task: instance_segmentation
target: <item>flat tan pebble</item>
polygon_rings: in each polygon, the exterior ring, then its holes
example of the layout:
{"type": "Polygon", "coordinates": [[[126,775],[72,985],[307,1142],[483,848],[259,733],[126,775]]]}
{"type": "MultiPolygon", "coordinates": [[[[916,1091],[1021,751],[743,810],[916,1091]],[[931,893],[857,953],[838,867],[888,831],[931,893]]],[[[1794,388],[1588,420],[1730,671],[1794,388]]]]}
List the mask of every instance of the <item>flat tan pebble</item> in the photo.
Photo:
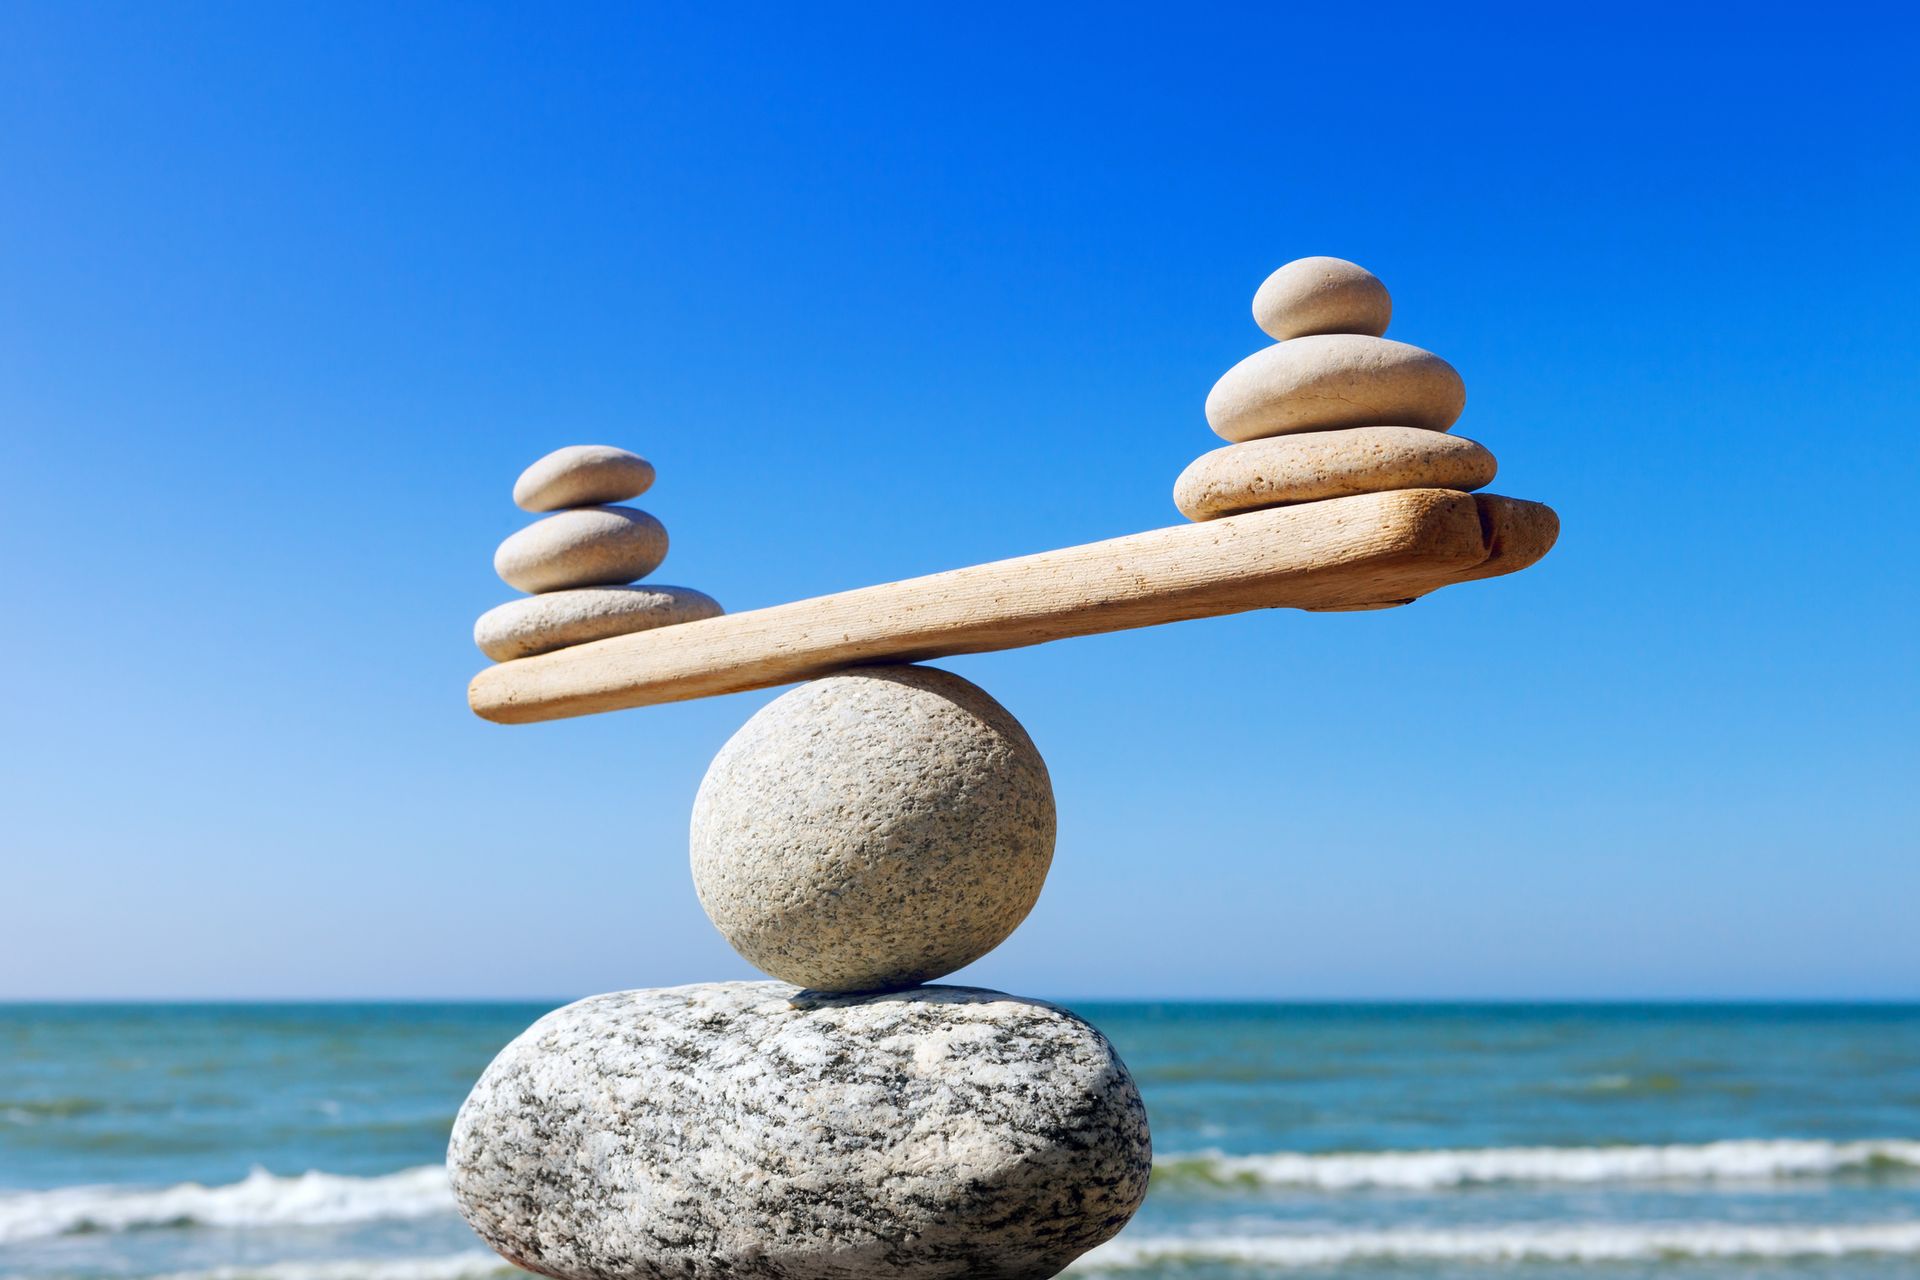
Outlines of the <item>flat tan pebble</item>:
{"type": "Polygon", "coordinates": [[[1190,520],[1201,521],[1246,511],[1357,494],[1416,488],[1437,488],[1472,491],[1492,482],[1498,465],[1490,451],[1468,438],[1413,427],[1374,426],[1287,435],[1227,446],[1202,455],[1181,474],[1174,487],[1174,503],[1190,520]]]}
{"type": "Polygon", "coordinates": [[[710,919],[740,954],[766,973],[801,986],[836,992],[902,988],[947,974],[989,952],[1012,932],[1035,904],[1050,864],[1057,827],[1049,773],[1019,722],[985,692],[949,672],[914,665],[860,668],[805,684],[764,707],[721,749],[698,790],[691,826],[691,861],[697,894],[710,919]]]}
{"type": "Polygon", "coordinates": [[[1391,298],[1383,283],[1372,273],[1354,263],[1334,257],[1316,256],[1291,261],[1272,273],[1257,290],[1252,306],[1254,318],[1261,329],[1277,340],[1324,334],[1356,334],[1378,336],[1386,332],[1392,313],[1391,298]]]}
{"type": "Polygon", "coordinates": [[[659,521],[644,511],[623,507],[586,507],[558,512],[514,533],[499,545],[493,561],[497,574],[510,585],[525,592],[538,593],[581,587],[624,584],[640,578],[656,569],[668,551],[668,535],[659,521]]]}
{"type": "Polygon", "coordinates": [[[709,596],[690,588],[662,585],[590,587],[556,591],[509,601],[486,612],[474,624],[474,643],[493,661],[507,661],[625,634],[719,616],[725,611],[709,596]]]}
{"type": "Polygon", "coordinates": [[[1284,434],[1390,423],[1444,432],[1457,420],[1465,405],[1465,389],[1459,374],[1441,357],[1407,344],[1365,335],[1334,334],[1302,337],[1277,343],[1242,360],[1218,380],[1206,400],[1206,419],[1218,435],[1235,443],[1284,434]]]}
{"type": "Polygon", "coordinates": [[[526,511],[543,512],[575,507],[623,502],[643,494],[655,480],[655,468],[645,459],[630,451],[607,445],[576,445],[554,450],[526,468],[513,487],[513,502],[526,511]]]}

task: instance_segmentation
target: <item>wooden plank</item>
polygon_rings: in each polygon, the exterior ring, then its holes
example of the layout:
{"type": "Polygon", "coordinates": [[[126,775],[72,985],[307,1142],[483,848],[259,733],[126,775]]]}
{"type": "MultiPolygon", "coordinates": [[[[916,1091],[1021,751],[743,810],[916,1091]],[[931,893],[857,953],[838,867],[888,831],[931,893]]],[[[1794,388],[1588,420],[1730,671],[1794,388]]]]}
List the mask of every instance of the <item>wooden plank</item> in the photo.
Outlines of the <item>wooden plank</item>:
{"type": "MultiPolygon", "coordinates": [[[[1552,508],[1540,503],[1494,495],[1479,494],[1474,497],[1479,507],[1488,554],[1480,564],[1452,576],[1443,586],[1514,573],[1540,560],[1556,543],[1560,520],[1552,508]]],[[[1387,609],[1412,603],[1415,597],[1332,605],[1304,606],[1311,612],[1351,612],[1387,609]]]]}
{"type": "Polygon", "coordinates": [[[1559,516],[1551,507],[1541,503],[1492,495],[1479,495],[1484,534],[1489,550],[1488,558],[1474,569],[1460,576],[1456,581],[1469,581],[1513,573],[1530,566],[1546,555],[1556,543],[1560,528],[1559,516]]]}
{"type": "Polygon", "coordinates": [[[1333,609],[1404,600],[1488,571],[1493,537],[1518,521],[1506,511],[1514,500],[1433,489],[1360,495],[1167,528],[590,643],[488,667],[471,682],[468,701],[477,715],[501,723],[533,722],[749,690],[807,679],[847,666],[985,651],[1261,608],[1333,609]]]}

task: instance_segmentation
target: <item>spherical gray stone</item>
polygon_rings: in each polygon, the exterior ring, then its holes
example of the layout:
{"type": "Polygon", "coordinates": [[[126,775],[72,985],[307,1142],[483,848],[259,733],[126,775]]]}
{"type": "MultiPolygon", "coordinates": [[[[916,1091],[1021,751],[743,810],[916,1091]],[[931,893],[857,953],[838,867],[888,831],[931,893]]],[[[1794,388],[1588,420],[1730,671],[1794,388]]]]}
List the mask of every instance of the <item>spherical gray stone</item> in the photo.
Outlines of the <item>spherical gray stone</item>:
{"type": "Polygon", "coordinates": [[[610,506],[565,510],[546,517],[514,533],[501,543],[494,556],[495,571],[511,586],[529,593],[632,582],[656,569],[669,549],[666,530],[655,517],[638,509],[610,506]]]}
{"type": "Polygon", "coordinates": [[[486,612],[474,623],[475,644],[494,661],[507,661],[601,639],[722,615],[724,609],[708,595],[683,586],[651,585],[594,587],[555,591],[508,601],[486,612]]]}
{"type": "Polygon", "coordinates": [[[764,707],[725,745],[708,770],[694,804],[690,858],[699,899],[714,924],[745,959],[776,978],[821,990],[858,991],[898,988],[944,975],[984,955],[1013,931],[1037,901],[1055,847],[1056,815],[1050,780],[1040,755],[1018,722],[982,690],[951,673],[915,665],[858,669],[805,684],[764,707]]]}
{"type": "Polygon", "coordinates": [[[1467,396],[1460,375],[1444,359],[1415,346],[1377,337],[1341,333],[1294,338],[1257,351],[1224,374],[1208,395],[1204,411],[1211,428],[1224,439],[1239,442],[1295,432],[1388,424],[1445,431],[1460,417],[1467,396]]]}
{"type": "Polygon", "coordinates": [[[1341,333],[1381,336],[1391,320],[1392,301],[1383,283],[1369,271],[1344,259],[1321,256],[1293,260],[1272,273],[1257,290],[1251,309],[1259,327],[1278,341],[1318,334],[1341,333]]]}
{"type": "Polygon", "coordinates": [[[627,450],[605,445],[575,445],[552,451],[528,467],[515,482],[512,500],[525,511],[542,512],[581,506],[622,502],[643,494],[655,480],[655,468],[645,459],[627,450]]]}
{"type": "Polygon", "coordinates": [[[1059,1007],[972,988],[935,987],[881,996],[806,997],[781,983],[718,983],[596,996],[548,1014],[509,1045],[484,1073],[456,1118],[447,1162],[461,1213],[486,1242],[516,1265],[570,1280],[1039,1280],[1119,1232],[1146,1192],[1152,1157],[1145,1112],[1127,1069],[1098,1030],[1059,1007]]]}

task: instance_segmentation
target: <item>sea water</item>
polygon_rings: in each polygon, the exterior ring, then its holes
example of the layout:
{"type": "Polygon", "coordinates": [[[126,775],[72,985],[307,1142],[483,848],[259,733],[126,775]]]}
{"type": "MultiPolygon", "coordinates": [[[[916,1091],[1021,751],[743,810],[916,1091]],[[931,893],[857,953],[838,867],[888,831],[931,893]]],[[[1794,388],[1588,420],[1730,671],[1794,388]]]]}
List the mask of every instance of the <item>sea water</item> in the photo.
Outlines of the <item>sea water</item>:
{"type": "MultiPolygon", "coordinates": [[[[1294,1005],[1074,1003],[1110,1036],[1134,1072],[1150,1110],[1157,1164],[1148,1203],[1121,1237],[1088,1255],[1068,1274],[1181,1280],[1591,1277],[1595,1280],[1920,1277],[1920,1006],[1294,1005]]],[[[484,1064],[547,1005],[0,1005],[0,1276],[311,1280],[473,1280],[518,1274],[485,1251],[454,1214],[440,1162],[454,1111],[484,1064]]]]}

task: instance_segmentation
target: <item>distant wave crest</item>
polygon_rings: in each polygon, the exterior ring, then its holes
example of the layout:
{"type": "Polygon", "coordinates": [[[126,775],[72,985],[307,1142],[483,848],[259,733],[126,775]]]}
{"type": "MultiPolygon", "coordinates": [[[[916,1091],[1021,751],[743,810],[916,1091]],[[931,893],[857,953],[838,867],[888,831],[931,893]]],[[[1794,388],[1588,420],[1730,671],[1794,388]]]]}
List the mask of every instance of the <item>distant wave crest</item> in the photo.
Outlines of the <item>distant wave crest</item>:
{"type": "Polygon", "coordinates": [[[1920,1222],[1878,1224],[1763,1226],[1724,1224],[1466,1229],[1435,1231],[1395,1230],[1284,1237],[1119,1238],[1092,1251],[1073,1264],[1076,1272],[1124,1272],[1184,1263],[1267,1267],[1323,1267],[1355,1263],[1507,1263],[1530,1262],[1585,1263],[1700,1260],[1778,1260],[1876,1256],[1920,1256],[1920,1222]]]}
{"type": "MultiPolygon", "coordinates": [[[[1726,1223],[1435,1230],[1396,1230],[1271,1237],[1120,1237],[1082,1257],[1070,1269],[1076,1273],[1121,1273],[1188,1263],[1289,1269],[1361,1263],[1594,1263],[1701,1260],[1777,1260],[1920,1256],[1920,1222],[1878,1224],[1751,1226],[1726,1223]]],[[[474,1251],[439,1257],[290,1262],[182,1273],[163,1280],[485,1280],[522,1274],[493,1254],[474,1251]]]]}
{"type": "Polygon", "coordinates": [[[445,1167],[433,1164],[375,1177],[353,1177],[316,1172],[280,1178],[258,1167],[240,1182],[212,1187],[190,1182],[156,1190],[116,1186],[67,1187],[43,1191],[0,1194],[0,1243],[87,1232],[113,1232],[153,1228],[197,1226],[227,1228],[330,1225],[425,1216],[455,1211],[445,1167]]]}
{"type": "Polygon", "coordinates": [[[478,1250],[439,1257],[351,1259],[328,1261],[283,1262],[254,1266],[224,1267],[208,1271],[176,1273],[160,1280],[491,1280],[495,1277],[522,1276],[527,1275],[496,1255],[478,1250]]]}
{"type": "MultiPolygon", "coordinates": [[[[1920,1139],[1881,1139],[1846,1142],[1814,1140],[1736,1140],[1694,1145],[1506,1148],[1315,1154],[1283,1152],[1237,1156],[1211,1152],[1164,1157],[1155,1164],[1155,1181],[1208,1188],[1278,1188],[1335,1192],[1376,1190],[1436,1191],[1498,1185],[1589,1185],[1650,1182],[1772,1181],[1857,1176],[1920,1176],[1920,1139]]],[[[280,1177],[258,1168],[238,1182],[213,1187],[190,1182],[168,1187],[86,1186],[0,1194],[0,1243],[81,1233],[191,1227],[232,1229],[331,1225],[426,1217],[455,1211],[445,1168],[431,1164],[381,1176],[355,1177],[319,1172],[280,1177]]],[[[1259,1247],[1292,1248],[1296,1241],[1262,1242],[1259,1247]]]]}
{"type": "Polygon", "coordinates": [[[1734,1140],[1695,1145],[1504,1148],[1313,1154],[1289,1152],[1243,1155],[1210,1152],[1161,1158],[1155,1165],[1155,1180],[1210,1186],[1276,1187],[1338,1191],[1372,1189],[1430,1190],[1504,1184],[1596,1184],[1622,1182],[1754,1181],[1920,1172],[1920,1140],[1886,1139],[1845,1142],[1785,1140],[1734,1140]]]}

